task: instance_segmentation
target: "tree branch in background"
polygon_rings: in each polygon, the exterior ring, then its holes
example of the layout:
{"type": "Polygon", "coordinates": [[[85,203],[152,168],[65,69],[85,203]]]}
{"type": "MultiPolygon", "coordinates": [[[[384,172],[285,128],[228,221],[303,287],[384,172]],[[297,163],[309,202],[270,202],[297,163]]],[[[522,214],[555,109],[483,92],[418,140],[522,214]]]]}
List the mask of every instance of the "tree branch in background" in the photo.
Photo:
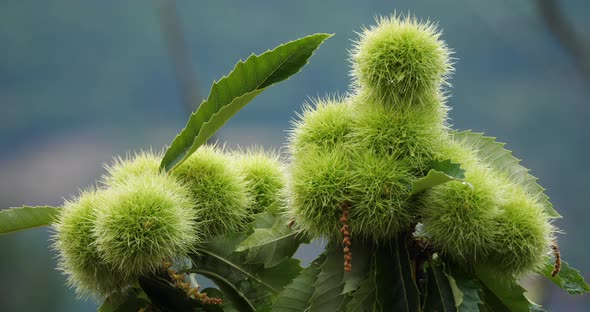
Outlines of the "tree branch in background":
{"type": "Polygon", "coordinates": [[[164,38],[169,55],[170,61],[173,68],[178,87],[181,94],[185,109],[189,115],[197,108],[199,103],[203,100],[198,89],[198,81],[194,73],[193,65],[191,59],[189,49],[185,40],[184,33],[178,17],[174,0],[158,0],[158,5],[157,10],[160,22],[161,31],[164,38]]]}
{"type": "Polygon", "coordinates": [[[558,40],[561,44],[573,58],[578,68],[588,81],[590,81],[590,47],[588,42],[577,33],[573,25],[568,22],[559,4],[558,0],[536,0],[542,17],[549,30],[558,40]]]}

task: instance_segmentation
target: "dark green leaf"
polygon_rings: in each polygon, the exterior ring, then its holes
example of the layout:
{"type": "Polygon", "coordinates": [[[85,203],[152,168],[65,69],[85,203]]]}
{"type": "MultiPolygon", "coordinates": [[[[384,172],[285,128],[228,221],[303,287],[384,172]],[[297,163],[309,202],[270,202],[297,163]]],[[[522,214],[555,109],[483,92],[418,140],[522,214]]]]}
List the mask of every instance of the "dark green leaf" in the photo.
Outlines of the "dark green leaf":
{"type": "Polygon", "coordinates": [[[455,302],[458,312],[479,312],[479,305],[482,303],[479,297],[480,288],[474,277],[462,271],[451,268],[447,274],[448,279],[455,298],[455,302]]]}
{"type": "Polygon", "coordinates": [[[522,287],[514,280],[501,279],[492,271],[482,267],[476,267],[475,274],[482,284],[483,300],[484,304],[489,311],[499,311],[526,312],[530,311],[530,305],[532,304],[524,295],[525,289],[522,287]]]}
{"type": "Polygon", "coordinates": [[[345,297],[342,293],[344,284],[343,283],[344,264],[342,247],[336,244],[332,244],[329,248],[326,255],[326,259],[321,266],[321,272],[320,272],[315,286],[315,290],[311,299],[311,303],[309,311],[338,311],[345,297]]]}
{"type": "Polygon", "coordinates": [[[235,252],[236,246],[247,237],[244,233],[227,235],[214,238],[206,244],[198,248],[197,254],[192,257],[194,265],[190,272],[203,275],[213,280],[223,292],[225,297],[240,311],[251,311],[268,309],[280,291],[302,272],[298,259],[287,259],[272,268],[266,268],[261,264],[246,264],[246,252],[235,252]]]}
{"type": "Polygon", "coordinates": [[[464,174],[465,170],[461,168],[460,164],[454,163],[449,160],[442,161],[433,161],[429,167],[429,170],[426,176],[411,182],[411,189],[410,196],[421,192],[427,189],[450,181],[462,181],[464,178],[464,174]]]}
{"type": "Polygon", "coordinates": [[[427,311],[432,311],[447,312],[456,311],[455,298],[448,278],[443,271],[441,266],[436,266],[436,265],[427,269],[427,284],[425,305],[424,310],[427,311]]]}
{"type": "Polygon", "coordinates": [[[366,279],[362,283],[358,289],[352,295],[351,300],[347,303],[345,307],[345,311],[350,312],[369,312],[376,311],[376,305],[375,307],[376,298],[375,272],[371,271],[366,279]]]}
{"type": "Polygon", "coordinates": [[[519,164],[520,160],[514,157],[511,151],[504,149],[504,143],[496,142],[494,137],[489,137],[485,136],[481,133],[476,133],[469,131],[454,131],[450,134],[455,141],[462,142],[477,151],[481,159],[497,170],[506,174],[511,180],[524,186],[531,193],[539,198],[539,202],[543,205],[546,213],[550,216],[556,218],[561,217],[554,209],[547,196],[544,192],[544,188],[537,184],[537,178],[529,174],[529,169],[526,168],[519,164]]]}
{"type": "Polygon", "coordinates": [[[218,312],[224,310],[218,305],[204,304],[187,296],[187,293],[181,289],[175,287],[170,283],[162,278],[154,276],[152,277],[143,277],[139,279],[139,283],[142,288],[150,299],[153,306],[163,312],[186,311],[205,311],[218,312]]]}
{"type": "Polygon", "coordinates": [[[98,312],[134,312],[146,307],[150,305],[150,302],[144,298],[141,298],[138,294],[136,290],[132,290],[129,294],[125,295],[119,294],[108,297],[98,309],[98,312]]]}
{"type": "Polygon", "coordinates": [[[0,234],[4,234],[49,225],[57,216],[61,208],[45,206],[24,206],[22,207],[0,210],[0,234]]]}
{"type": "Polygon", "coordinates": [[[375,256],[375,273],[376,295],[377,303],[380,307],[382,311],[419,311],[420,307],[419,292],[416,284],[412,276],[412,266],[406,244],[405,237],[401,238],[388,244],[384,244],[378,247],[375,256]]]}
{"type": "Polygon", "coordinates": [[[282,215],[275,215],[271,213],[263,213],[256,216],[253,226],[253,233],[238,245],[236,251],[247,251],[246,262],[253,264],[264,264],[265,267],[272,267],[293,256],[301,244],[309,242],[303,236],[289,228],[288,223],[288,219],[282,215]]]}
{"type": "Polygon", "coordinates": [[[344,285],[342,293],[345,294],[357,290],[367,278],[372,268],[373,257],[374,253],[371,244],[363,244],[359,241],[351,246],[351,251],[353,255],[352,268],[350,272],[344,272],[343,277],[344,285]]]}
{"type": "Polygon", "coordinates": [[[554,268],[553,260],[549,259],[548,261],[542,269],[540,273],[547,277],[549,279],[555,284],[566,291],[570,294],[575,295],[582,294],[590,292],[590,286],[586,283],[584,279],[578,270],[571,268],[567,262],[561,260],[561,269],[559,273],[554,277],[551,276],[552,272],[554,268]]]}
{"type": "Polygon", "coordinates": [[[320,263],[324,261],[326,257],[320,257],[319,259],[311,263],[310,266],[303,270],[301,274],[293,280],[293,282],[286,287],[279,295],[275,303],[273,304],[272,311],[278,312],[289,311],[296,312],[305,311],[311,304],[311,298],[315,290],[315,286],[320,272],[320,263]]]}
{"type": "Polygon", "coordinates": [[[258,56],[253,54],[245,62],[239,61],[231,73],[213,84],[208,97],[191,116],[186,126],[174,140],[166,152],[160,167],[170,171],[181,163],[203,144],[236,113],[265,89],[270,86],[286,79],[300,71],[321,43],[331,36],[327,34],[315,34],[279,46],[258,56]]]}

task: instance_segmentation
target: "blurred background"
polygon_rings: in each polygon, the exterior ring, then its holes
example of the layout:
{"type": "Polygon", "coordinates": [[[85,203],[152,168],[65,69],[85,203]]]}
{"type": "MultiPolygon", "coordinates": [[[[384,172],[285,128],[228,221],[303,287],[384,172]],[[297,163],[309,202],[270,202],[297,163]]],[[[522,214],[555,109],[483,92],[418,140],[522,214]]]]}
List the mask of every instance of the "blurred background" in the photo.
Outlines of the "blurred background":
{"type": "MultiPolygon", "coordinates": [[[[304,101],[312,97],[346,92],[349,81],[348,49],[362,25],[372,25],[375,16],[409,11],[419,17],[438,21],[457,60],[450,101],[454,128],[482,131],[505,143],[539,179],[564,219],[555,222],[564,232],[559,241],[563,258],[590,279],[590,250],[585,244],[590,232],[590,211],[588,204],[590,105],[590,2],[586,0],[544,0],[352,1],[348,0],[254,1],[225,0],[209,1],[66,1],[1,0],[0,5],[0,207],[49,204],[58,205],[82,188],[92,185],[112,157],[145,148],[163,149],[184,126],[190,112],[207,94],[212,81],[229,72],[239,59],[244,59],[252,52],[260,53],[283,42],[318,32],[336,33],[320,49],[301,73],[261,94],[222,129],[216,138],[232,146],[260,145],[278,149],[285,144],[285,131],[304,101]]],[[[55,269],[55,254],[49,248],[47,228],[0,236],[0,306],[2,311],[95,311],[97,303],[76,301],[73,291],[64,286],[65,279],[55,269]]],[[[570,297],[539,279],[533,282],[538,301],[552,311],[590,311],[590,297],[570,297]]]]}

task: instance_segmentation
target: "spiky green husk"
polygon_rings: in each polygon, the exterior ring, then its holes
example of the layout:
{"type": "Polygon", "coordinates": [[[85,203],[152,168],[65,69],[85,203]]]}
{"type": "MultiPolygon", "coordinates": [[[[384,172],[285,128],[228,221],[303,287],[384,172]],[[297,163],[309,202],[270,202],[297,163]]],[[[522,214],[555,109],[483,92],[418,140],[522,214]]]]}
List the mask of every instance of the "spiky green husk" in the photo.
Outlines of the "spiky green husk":
{"type": "Polygon", "coordinates": [[[429,93],[436,92],[442,84],[446,83],[447,78],[452,69],[450,61],[450,52],[445,43],[440,39],[441,33],[433,23],[419,21],[415,17],[395,15],[377,19],[377,25],[364,29],[352,50],[352,75],[357,88],[367,91],[375,98],[391,105],[414,104],[419,103],[422,97],[429,93]]]}
{"type": "Polygon", "coordinates": [[[160,170],[159,166],[161,161],[162,155],[152,151],[143,151],[136,153],[132,156],[129,155],[125,158],[118,157],[114,158],[113,163],[109,165],[105,166],[107,173],[101,177],[101,182],[108,187],[114,186],[119,183],[124,183],[128,178],[143,175],[148,173],[155,174],[160,170]]]}
{"type": "Polygon", "coordinates": [[[502,182],[486,167],[482,165],[472,165],[466,168],[465,180],[471,185],[456,181],[448,182],[426,191],[420,196],[420,212],[423,218],[424,230],[435,250],[439,250],[442,255],[460,263],[475,263],[485,258],[493,248],[497,233],[496,221],[499,214],[504,191],[502,182]]]}
{"type": "Polygon", "coordinates": [[[202,146],[182,164],[173,171],[173,175],[186,183],[191,191],[194,202],[195,209],[200,212],[200,219],[205,222],[205,233],[207,238],[223,234],[237,232],[245,229],[247,222],[250,218],[248,208],[252,202],[252,198],[248,191],[247,183],[231,164],[231,158],[216,146],[202,146]]]}
{"type": "Polygon", "coordinates": [[[294,126],[289,138],[289,147],[292,154],[302,153],[305,156],[305,151],[309,148],[321,148],[328,151],[337,148],[346,142],[348,134],[350,133],[353,120],[353,115],[349,104],[333,98],[317,99],[312,105],[306,104],[303,109],[303,113],[299,115],[299,120],[294,122],[294,126]]]}
{"type": "Polygon", "coordinates": [[[163,259],[173,259],[187,256],[197,243],[201,241],[201,227],[196,220],[200,217],[197,210],[193,209],[193,204],[188,189],[170,176],[162,173],[147,173],[135,176],[128,176],[125,181],[106,191],[104,201],[97,207],[94,233],[97,249],[104,261],[132,275],[143,275],[155,272],[162,264],[163,259]]]}
{"type": "Polygon", "coordinates": [[[95,215],[96,207],[104,202],[104,191],[89,190],[81,193],[77,199],[66,202],[59,216],[53,225],[55,232],[53,236],[53,248],[58,251],[58,269],[67,276],[67,284],[75,289],[78,296],[82,298],[92,298],[99,301],[111,294],[122,290],[133,281],[128,272],[120,270],[115,266],[104,262],[101,258],[94,242],[93,232],[95,221],[95,215]]]}
{"type": "Polygon", "coordinates": [[[280,161],[278,155],[272,152],[267,152],[261,149],[255,149],[240,153],[234,154],[234,162],[239,173],[243,175],[248,184],[248,188],[254,199],[252,204],[249,208],[251,214],[263,212],[269,209],[276,211],[283,201],[282,198],[286,181],[282,163],[280,161]]]}
{"type": "Polygon", "coordinates": [[[412,168],[420,171],[435,158],[440,157],[440,151],[445,142],[446,118],[446,107],[440,104],[442,99],[436,95],[428,101],[435,104],[416,107],[395,107],[387,106],[373,100],[369,97],[360,94],[352,99],[354,110],[354,119],[350,136],[354,151],[372,151],[384,157],[405,163],[412,168]]]}
{"type": "Polygon", "coordinates": [[[373,153],[367,153],[363,151],[353,157],[354,167],[351,178],[353,182],[351,186],[352,205],[348,222],[351,232],[351,236],[377,240],[386,239],[393,237],[402,230],[409,230],[413,220],[408,203],[410,182],[413,178],[408,167],[402,163],[390,158],[379,156],[373,153]]]}
{"type": "Polygon", "coordinates": [[[305,156],[294,158],[290,165],[290,179],[289,188],[291,196],[290,214],[295,220],[295,225],[311,237],[325,236],[332,237],[339,235],[338,231],[341,226],[339,220],[342,215],[342,207],[350,202],[350,193],[352,178],[352,165],[347,149],[337,147],[329,151],[319,148],[312,149],[308,148],[305,156]]]}
{"type": "Polygon", "coordinates": [[[493,244],[493,250],[486,261],[489,267],[493,268],[500,274],[511,278],[518,277],[531,272],[545,264],[554,235],[554,229],[550,222],[550,218],[544,212],[542,206],[518,185],[510,189],[507,202],[502,207],[501,212],[497,217],[497,234],[493,244]]]}

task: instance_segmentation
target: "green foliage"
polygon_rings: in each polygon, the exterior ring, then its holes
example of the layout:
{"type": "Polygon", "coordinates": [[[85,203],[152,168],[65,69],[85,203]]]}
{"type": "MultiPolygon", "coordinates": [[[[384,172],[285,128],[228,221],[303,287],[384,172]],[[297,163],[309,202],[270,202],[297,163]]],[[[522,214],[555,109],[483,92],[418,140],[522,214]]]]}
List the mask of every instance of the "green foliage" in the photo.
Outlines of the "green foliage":
{"type": "Polygon", "coordinates": [[[442,267],[438,266],[434,266],[428,269],[425,304],[424,305],[424,311],[455,311],[459,310],[456,306],[457,302],[450,280],[445,274],[442,267]]]}
{"type": "Polygon", "coordinates": [[[584,279],[578,270],[571,268],[567,262],[561,260],[561,270],[558,275],[553,276],[552,274],[554,267],[553,259],[548,259],[544,266],[540,269],[540,273],[546,277],[559,287],[567,292],[572,295],[577,295],[586,293],[590,292],[590,286],[586,283],[584,279]]]}
{"type": "Polygon", "coordinates": [[[47,206],[25,206],[21,207],[0,210],[0,235],[23,230],[49,225],[56,217],[60,212],[59,208],[47,206]]]}
{"type": "Polygon", "coordinates": [[[278,216],[271,213],[264,213],[256,216],[253,226],[253,232],[236,247],[236,252],[247,251],[246,262],[253,264],[264,264],[265,268],[272,267],[293,256],[301,244],[309,242],[299,233],[292,230],[288,225],[289,220],[282,216],[278,216]]]}
{"type": "Polygon", "coordinates": [[[391,246],[386,244],[377,248],[375,256],[375,273],[376,295],[376,303],[381,311],[419,311],[420,304],[419,291],[417,287],[416,282],[412,276],[412,265],[406,244],[405,236],[399,239],[391,242],[391,246]]]}
{"type": "Polygon", "coordinates": [[[321,257],[310,264],[307,268],[303,270],[299,276],[294,279],[292,283],[287,286],[279,295],[275,303],[273,304],[272,311],[279,312],[285,312],[289,311],[296,312],[308,310],[311,298],[315,291],[315,287],[320,271],[320,264],[325,257],[321,257]]]}
{"type": "Polygon", "coordinates": [[[561,273],[555,272],[561,258],[554,245],[554,260],[547,256],[557,230],[550,222],[558,217],[543,190],[502,144],[475,132],[451,132],[447,123],[447,109],[442,88],[451,72],[450,53],[433,23],[422,23],[411,17],[379,18],[378,25],[365,30],[352,51],[354,90],[348,97],[322,99],[305,107],[288,138],[292,161],[288,168],[289,184],[278,156],[258,150],[237,151],[229,155],[215,146],[202,145],[233,115],[267,87],[297,73],[328,35],[318,34],[299,39],[238,63],[231,73],[213,85],[209,97],[191,117],[185,129],[176,138],[162,159],[158,153],[144,151],[126,158],[116,158],[103,177],[101,186],[65,203],[62,209],[47,207],[24,207],[0,211],[0,234],[53,223],[55,231],[53,248],[59,252],[59,267],[79,296],[105,300],[99,311],[368,311],[543,311],[540,306],[529,301],[517,281],[521,276],[537,271],[571,294],[590,293],[590,287],[577,271],[561,260],[561,273]],[[328,241],[326,251],[304,269],[293,255],[310,238],[322,237],[328,241]],[[194,275],[208,277],[217,288],[195,289],[194,275]]]}
{"type": "Polygon", "coordinates": [[[286,259],[277,265],[266,269],[263,264],[247,264],[246,253],[235,251],[239,242],[246,238],[245,234],[239,233],[216,237],[197,249],[196,253],[192,258],[195,267],[188,271],[206,276],[215,282],[228,298],[232,305],[241,311],[250,311],[267,309],[282,289],[292,282],[295,277],[302,271],[297,259],[286,259]]]}
{"type": "Polygon", "coordinates": [[[203,144],[236,113],[269,86],[284,80],[297,73],[307,62],[317,48],[332,35],[324,34],[315,34],[279,46],[258,56],[253,54],[245,62],[239,61],[230,74],[213,84],[207,100],[203,101],[197,111],[192,114],[186,126],[174,140],[166,152],[160,166],[168,171],[176,167],[184,161],[203,144]]]}
{"type": "Polygon", "coordinates": [[[458,142],[462,142],[465,146],[469,146],[472,150],[476,151],[481,159],[496,170],[506,175],[509,179],[522,185],[542,204],[547,215],[554,218],[559,218],[561,217],[554,209],[552,204],[550,203],[549,198],[544,192],[545,189],[535,182],[539,179],[528,173],[528,169],[519,164],[520,160],[512,156],[512,152],[504,148],[505,143],[496,142],[494,137],[489,137],[485,136],[481,133],[477,133],[470,131],[452,131],[451,134],[452,139],[458,142]]]}
{"type": "Polygon", "coordinates": [[[452,163],[449,159],[444,161],[435,161],[431,164],[427,174],[425,176],[411,182],[411,190],[410,195],[414,195],[433,187],[454,180],[461,181],[465,178],[464,174],[465,170],[461,168],[460,164],[452,163]]]}
{"type": "Polygon", "coordinates": [[[249,219],[248,208],[252,203],[252,198],[248,190],[246,182],[243,177],[230,165],[232,159],[216,146],[203,146],[174,171],[173,175],[177,177],[187,185],[191,191],[193,202],[193,209],[199,212],[201,218],[206,224],[202,233],[207,238],[228,233],[238,232],[244,230],[249,219]]]}
{"type": "Polygon", "coordinates": [[[483,299],[486,311],[503,311],[521,312],[529,311],[532,304],[524,295],[525,289],[520,286],[515,280],[497,278],[496,272],[483,267],[477,267],[475,273],[482,285],[483,299]]]}
{"type": "Polygon", "coordinates": [[[315,289],[310,301],[309,312],[319,311],[338,311],[345,297],[342,293],[343,287],[343,272],[342,265],[343,253],[341,248],[335,244],[327,248],[325,260],[322,264],[315,285],[315,289]]]}

